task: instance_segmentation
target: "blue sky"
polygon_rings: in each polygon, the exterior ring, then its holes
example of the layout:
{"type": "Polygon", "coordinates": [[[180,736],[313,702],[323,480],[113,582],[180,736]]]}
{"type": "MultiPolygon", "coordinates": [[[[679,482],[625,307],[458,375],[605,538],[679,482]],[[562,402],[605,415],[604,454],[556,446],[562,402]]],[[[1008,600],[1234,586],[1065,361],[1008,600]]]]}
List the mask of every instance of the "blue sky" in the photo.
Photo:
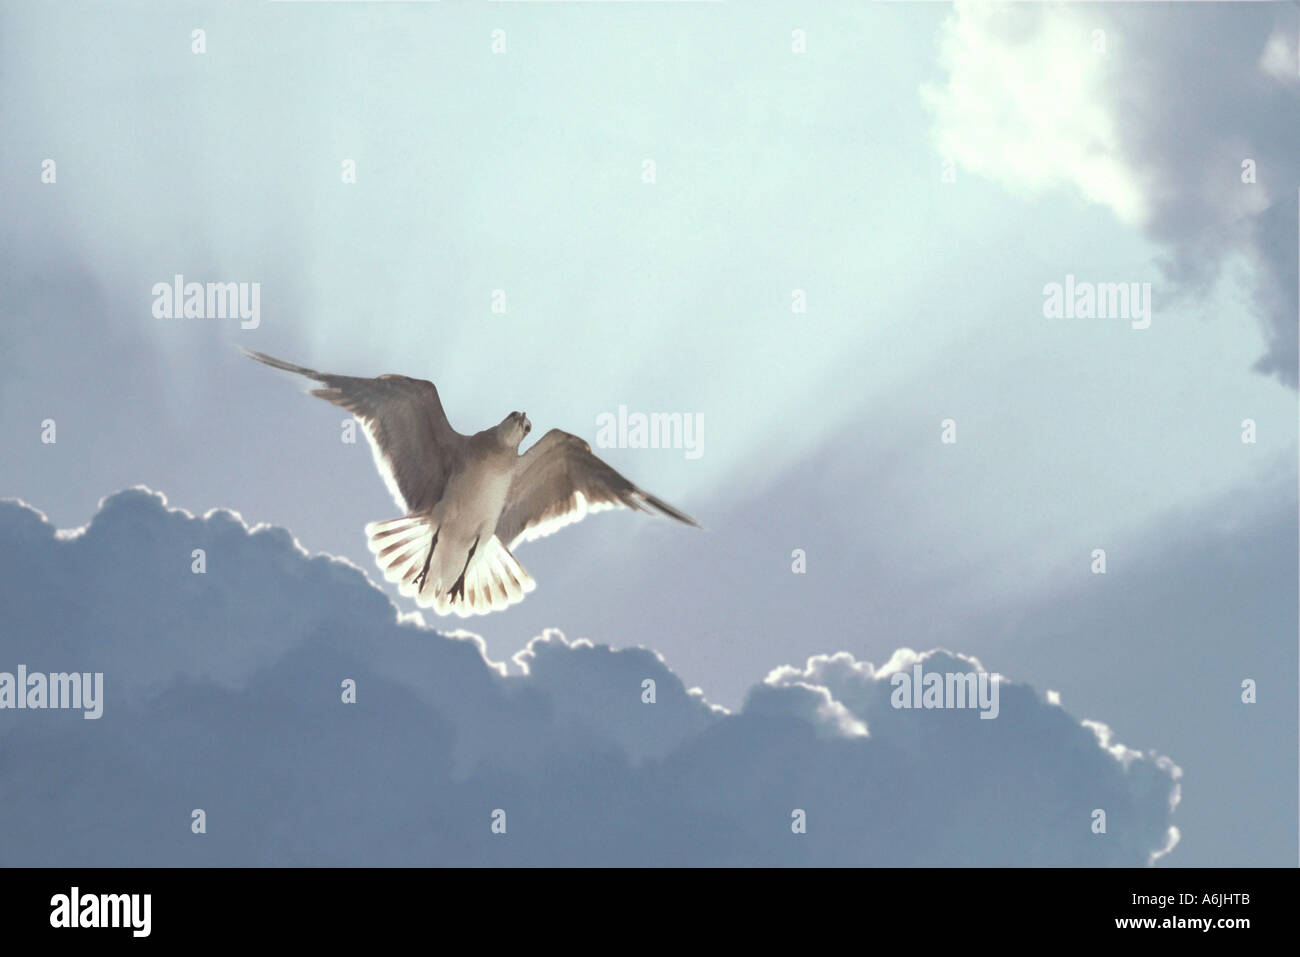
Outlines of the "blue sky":
{"type": "Polygon", "coordinates": [[[47,4],[3,10],[0,241],[8,266],[0,280],[0,495],[28,502],[59,528],[85,525],[106,495],[142,483],[196,515],[216,507],[290,530],[306,550],[346,558],[375,579],[361,528],[396,513],[364,446],[339,442],[341,413],[237,354],[241,345],[350,375],[398,372],[437,381],[452,424],[468,433],[524,408],[539,431],[558,426],[593,440],[597,415],[619,408],[702,415],[705,454],[690,460],[679,450],[607,449],[615,468],[703,521],[704,534],[634,515],[600,515],[518,553],[540,585],[522,605],[481,620],[426,623],[472,629],[501,663],[549,627],[614,648],[650,647],[711,702],[738,710],[772,670],[840,650],[881,666],[900,648],[948,648],[1061,697],[1072,716],[1108,722],[1126,745],[1171,756],[1184,773],[1174,865],[1296,863],[1296,191],[1297,16],[1295,6],[834,4],[546,5],[47,4]],[[199,281],[261,282],[261,324],[154,318],[150,288],[178,273],[199,281]],[[1153,323],[1044,318],[1043,286],[1066,278],[1152,284],[1153,323]],[[1241,679],[1262,681],[1258,705],[1238,702],[1241,679]],[[1107,576],[1090,574],[1089,554],[1107,549],[1107,576]],[[791,575],[792,550],[807,550],[808,574],[791,575]],[[44,419],[57,421],[58,443],[39,442],[44,419]],[[946,418],[957,422],[957,444],[939,442],[946,418]],[[492,290],[506,290],[507,313],[491,312],[492,290]],[[1240,442],[1244,418],[1257,423],[1257,443],[1240,442]],[[57,182],[40,182],[44,159],[57,161],[57,182]],[[206,53],[192,53],[192,29],[206,30],[206,53]],[[343,160],[356,160],[357,183],[341,182],[343,160]],[[807,53],[792,53],[792,30],[806,31],[807,53]],[[807,293],[807,313],[791,312],[793,290],[807,293]]]}

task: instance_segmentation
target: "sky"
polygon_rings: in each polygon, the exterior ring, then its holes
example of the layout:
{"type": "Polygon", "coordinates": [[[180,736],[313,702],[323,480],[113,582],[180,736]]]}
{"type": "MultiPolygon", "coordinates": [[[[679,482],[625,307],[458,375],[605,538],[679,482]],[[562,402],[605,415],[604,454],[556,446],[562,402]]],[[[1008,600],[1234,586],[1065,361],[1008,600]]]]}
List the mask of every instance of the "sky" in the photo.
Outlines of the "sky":
{"type": "MultiPolygon", "coordinates": [[[[943,846],[888,845],[892,858],[836,858],[836,841],[809,850],[808,863],[1144,862],[1179,834],[1160,866],[1297,864],[1297,191],[1300,10],[1293,4],[711,4],[66,4],[0,5],[0,250],[0,491],[9,575],[0,671],[63,635],[67,669],[94,657],[109,679],[103,744],[81,721],[45,742],[100,767],[149,721],[164,729],[138,767],[159,769],[206,713],[208,728],[290,712],[362,744],[398,720],[437,728],[428,779],[490,773],[441,754],[478,726],[515,736],[526,717],[491,702],[448,702],[409,677],[455,655],[462,674],[557,715],[574,692],[545,687],[514,658],[536,639],[596,688],[603,663],[634,661],[696,693],[670,741],[600,743],[626,704],[588,698],[537,747],[585,761],[590,787],[631,788],[644,747],[696,784],[700,804],[751,836],[768,810],[727,811],[750,760],[771,774],[800,749],[759,722],[772,695],[827,748],[807,774],[843,829],[866,776],[894,808],[908,798],[852,722],[950,771],[985,754],[1031,803],[1056,786],[1084,808],[1091,785],[1123,794],[1143,826],[1099,850],[1058,820],[1023,857],[998,857],[1004,831],[962,831],[993,812],[960,802],[915,812],[952,828],[943,846]],[[346,375],[403,374],[435,380],[451,423],[467,434],[526,409],[538,434],[558,426],[594,442],[599,416],[619,409],[699,415],[702,449],[596,449],[629,478],[701,520],[702,532],[639,515],[601,514],[516,552],[539,586],[521,605],[481,619],[440,619],[377,585],[362,527],[397,514],[364,444],[341,442],[343,412],[303,394],[302,383],[241,358],[241,345],[346,375]],[[971,658],[1028,690],[983,744],[956,722],[924,738],[816,666],[842,652],[869,677],[906,650],[971,658]],[[157,318],[152,288],[180,273],[189,280],[260,283],[260,320],[157,318]],[[1045,286],[1077,282],[1150,284],[1150,322],[1044,316],[1045,286]],[[304,689],[348,667],[396,689],[360,729],[334,710],[295,712],[304,689]],[[216,523],[207,579],[249,620],[242,640],[214,654],[211,607],[176,582],[216,523]],[[1091,773],[1039,780],[1084,740],[1102,756],[1091,773]],[[1088,720],[1140,755],[1137,775],[1106,750],[1088,720]],[[147,681],[132,679],[166,649],[175,662],[147,681]],[[172,540],[174,570],[141,561],[172,540]],[[820,705],[800,712],[782,671],[820,705]],[[589,763],[612,748],[617,773],[589,763]]],[[[282,862],[334,860],[310,822],[287,827],[282,862]]],[[[734,862],[779,863],[781,852],[733,835],[709,847],[734,862]]],[[[544,805],[557,786],[513,748],[515,785],[544,805]]],[[[313,795],[327,752],[265,785],[313,795]]],[[[195,763],[196,782],[218,790],[235,752],[216,746],[195,763]]],[[[181,861],[191,850],[149,840],[130,862],[181,861]]],[[[303,749],[271,742],[250,767],[266,769],[303,749]]],[[[360,784],[321,819],[376,799],[360,784]]],[[[412,860],[390,834],[374,863],[412,860]]],[[[488,861],[466,844],[446,861],[488,861]]],[[[393,747],[424,747],[410,728],[393,747]]],[[[682,811],[654,806],[667,828],[682,811]]]]}

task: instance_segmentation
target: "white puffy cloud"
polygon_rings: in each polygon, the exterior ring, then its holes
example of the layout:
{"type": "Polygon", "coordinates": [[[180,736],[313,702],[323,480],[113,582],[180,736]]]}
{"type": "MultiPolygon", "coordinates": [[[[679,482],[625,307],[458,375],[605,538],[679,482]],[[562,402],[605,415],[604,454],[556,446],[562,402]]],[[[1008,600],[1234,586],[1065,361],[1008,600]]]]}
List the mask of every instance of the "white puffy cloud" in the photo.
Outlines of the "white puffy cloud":
{"type": "Polygon", "coordinates": [[[1258,65],[1260,70],[1275,81],[1286,84],[1300,84],[1300,66],[1297,62],[1298,43],[1294,33],[1284,30],[1279,25],[1270,36],[1260,57],[1258,65]]]}
{"type": "Polygon", "coordinates": [[[1118,127],[1108,98],[1109,60],[1093,50],[1094,21],[1086,11],[1065,7],[1049,11],[1037,5],[1029,9],[984,3],[958,4],[942,33],[940,60],[948,75],[946,86],[924,88],[921,95],[935,115],[939,149],[961,169],[997,180],[1012,190],[1037,192],[1066,185],[1077,187],[1088,200],[1109,206],[1122,221],[1137,225],[1149,217],[1148,199],[1138,171],[1122,153],[1118,127]]]}
{"type": "Polygon", "coordinates": [[[109,496],[86,528],[62,533],[22,502],[0,502],[0,603],[6,610],[0,670],[104,672],[104,716],[87,722],[77,712],[0,710],[0,844],[10,865],[598,864],[781,865],[1142,864],[1172,845],[1179,770],[1166,758],[1116,745],[1105,726],[1079,722],[1026,686],[1004,682],[998,719],[982,721],[974,711],[903,711],[889,706],[889,675],[909,667],[984,671],[973,658],[902,650],[882,669],[840,653],[774,671],[734,714],[711,705],[646,648],[615,650],[548,631],[516,656],[514,669],[486,660],[482,642],[466,632],[443,635],[397,610],[354,565],[326,556],[309,556],[283,528],[249,528],[230,511],[198,517],[168,507],[157,493],[136,488],[109,496]],[[206,811],[207,834],[189,832],[194,808],[206,811]],[[1107,833],[1090,830],[1095,808],[1107,811],[1107,833]],[[506,811],[506,835],[489,830],[495,809],[506,811]],[[341,682],[356,681],[356,704],[341,702],[341,682]],[[790,831],[795,809],[806,812],[807,834],[790,831]],[[192,572],[193,550],[204,549],[206,572],[192,572]]]}
{"type": "Polygon", "coordinates": [[[1293,16],[1282,4],[997,4],[958,2],[939,34],[939,60],[945,79],[920,91],[934,118],[935,146],[962,170],[999,182],[1015,196],[1062,188],[1110,209],[1122,223],[1141,229],[1166,249],[1165,272],[1184,295],[1209,291],[1225,267],[1242,267],[1252,274],[1254,309],[1264,322],[1267,350],[1256,368],[1296,386],[1296,201],[1300,178],[1300,127],[1295,122],[1299,88],[1293,16]],[[1255,182],[1244,182],[1243,163],[1253,162],[1255,182]]]}

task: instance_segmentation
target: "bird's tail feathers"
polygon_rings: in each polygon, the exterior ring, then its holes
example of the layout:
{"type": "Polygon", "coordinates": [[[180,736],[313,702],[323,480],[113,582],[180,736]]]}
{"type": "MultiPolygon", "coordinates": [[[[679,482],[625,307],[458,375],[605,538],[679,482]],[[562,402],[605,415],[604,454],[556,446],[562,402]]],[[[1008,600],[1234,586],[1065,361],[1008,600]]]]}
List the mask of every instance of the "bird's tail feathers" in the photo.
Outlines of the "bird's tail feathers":
{"type": "MultiPolygon", "coordinates": [[[[427,517],[412,516],[398,518],[367,524],[365,530],[368,540],[368,545],[387,581],[401,584],[402,593],[407,594],[407,584],[412,582],[420,572],[432,542],[434,531],[427,517]]],[[[437,568],[431,568],[430,572],[436,572],[437,568]]]]}
{"type": "Polygon", "coordinates": [[[535,582],[506,546],[494,535],[477,546],[467,569],[464,564],[465,556],[450,542],[434,542],[435,529],[429,516],[408,516],[367,524],[368,546],[387,580],[398,584],[400,593],[415,600],[422,607],[431,607],[439,615],[455,614],[465,617],[503,609],[519,601],[536,587],[535,582]],[[451,599],[450,591],[463,568],[465,576],[463,593],[451,599]],[[424,581],[418,580],[423,571],[424,581]]]}
{"type": "Polygon", "coordinates": [[[464,594],[452,603],[446,593],[437,596],[432,603],[434,610],[439,614],[453,613],[465,617],[502,610],[519,601],[536,588],[534,580],[503,543],[494,535],[478,547],[465,576],[464,594]]]}

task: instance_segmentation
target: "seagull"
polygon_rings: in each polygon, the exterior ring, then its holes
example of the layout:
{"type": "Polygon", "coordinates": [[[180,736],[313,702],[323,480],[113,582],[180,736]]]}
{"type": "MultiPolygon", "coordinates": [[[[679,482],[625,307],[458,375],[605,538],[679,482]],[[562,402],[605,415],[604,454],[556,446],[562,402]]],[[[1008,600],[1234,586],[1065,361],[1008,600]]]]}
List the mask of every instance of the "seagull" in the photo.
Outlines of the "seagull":
{"type": "Polygon", "coordinates": [[[575,435],[553,428],[521,455],[517,450],[532,428],[526,413],[512,411],[497,425],[466,437],[450,425],[433,382],[389,373],[370,379],[324,373],[245,348],[245,355],[274,368],[301,375],[322,384],[309,392],[352,413],[363,424],[379,472],[404,516],[366,524],[367,543],[387,581],[398,584],[399,592],[441,615],[453,613],[463,617],[505,609],[535,589],[535,582],[511,552],[521,542],[541,538],[594,512],[623,508],[661,514],[698,528],[696,520],[635,485],[591,452],[589,444],[575,435]]]}

